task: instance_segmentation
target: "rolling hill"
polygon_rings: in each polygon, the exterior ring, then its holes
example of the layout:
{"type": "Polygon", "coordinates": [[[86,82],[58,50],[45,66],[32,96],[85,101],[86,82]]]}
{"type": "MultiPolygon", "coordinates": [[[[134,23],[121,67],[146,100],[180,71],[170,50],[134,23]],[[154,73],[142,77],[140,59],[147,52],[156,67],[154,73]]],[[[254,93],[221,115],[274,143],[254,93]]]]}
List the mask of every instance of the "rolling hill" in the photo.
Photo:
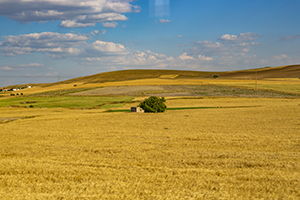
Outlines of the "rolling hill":
{"type": "Polygon", "coordinates": [[[105,82],[120,81],[141,79],[158,78],[165,75],[177,75],[176,79],[181,79],[185,78],[189,79],[206,78],[211,78],[216,74],[219,78],[232,79],[255,79],[256,77],[255,71],[257,71],[257,75],[258,79],[269,78],[300,78],[300,65],[289,65],[291,66],[270,67],[253,69],[236,71],[220,72],[191,71],[175,70],[128,70],[116,71],[101,73],[89,76],[85,76],[64,81],[61,83],[83,82],[90,83],[105,82]]]}
{"type": "Polygon", "coordinates": [[[269,78],[300,78],[300,65],[291,65],[287,66],[273,67],[268,67],[256,69],[245,70],[228,72],[221,74],[220,77],[225,78],[247,79],[255,79],[255,71],[257,71],[257,75],[258,79],[269,78]]]}
{"type": "MultiPolygon", "coordinates": [[[[75,84],[79,82],[84,83],[99,83],[110,82],[123,81],[143,79],[160,78],[165,78],[169,76],[173,79],[202,79],[213,78],[214,75],[217,75],[219,79],[256,79],[256,70],[258,79],[273,78],[300,78],[300,65],[288,65],[290,66],[269,67],[252,69],[235,71],[219,72],[192,71],[176,70],[167,70],[147,69],[143,70],[141,69],[125,70],[108,72],[100,73],[88,76],[84,76],[67,80],[61,82],[61,84],[75,84]]],[[[58,85],[58,81],[54,83],[40,84],[31,84],[35,86],[47,87],[55,85],[58,85]]],[[[21,87],[20,85],[17,87],[21,87]]]]}

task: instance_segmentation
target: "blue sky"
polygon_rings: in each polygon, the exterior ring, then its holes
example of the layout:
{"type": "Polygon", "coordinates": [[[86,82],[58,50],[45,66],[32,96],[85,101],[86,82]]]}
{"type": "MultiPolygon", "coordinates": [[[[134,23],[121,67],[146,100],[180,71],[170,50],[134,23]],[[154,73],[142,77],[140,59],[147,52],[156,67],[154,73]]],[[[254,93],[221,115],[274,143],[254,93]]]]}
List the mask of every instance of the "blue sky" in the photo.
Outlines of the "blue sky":
{"type": "Polygon", "coordinates": [[[59,74],[63,80],[108,71],[127,69],[169,69],[211,71],[224,71],[294,64],[300,64],[300,47],[300,0],[262,0],[241,1],[233,0],[213,0],[207,1],[195,0],[51,0],[0,0],[0,87],[14,84],[52,82],[56,82],[59,74]]]}

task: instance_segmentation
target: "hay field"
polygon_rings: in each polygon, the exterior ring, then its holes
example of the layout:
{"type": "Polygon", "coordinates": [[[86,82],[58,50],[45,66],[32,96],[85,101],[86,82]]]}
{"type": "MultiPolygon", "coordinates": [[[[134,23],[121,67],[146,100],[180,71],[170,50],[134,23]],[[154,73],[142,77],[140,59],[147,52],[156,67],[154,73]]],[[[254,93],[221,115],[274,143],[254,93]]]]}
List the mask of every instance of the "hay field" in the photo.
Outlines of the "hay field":
{"type": "MultiPolygon", "coordinates": [[[[59,85],[59,84],[47,86],[38,86],[31,88],[13,92],[0,92],[0,99],[7,97],[12,93],[17,94],[23,93],[24,96],[40,94],[44,96],[50,93],[56,95],[60,95],[60,88],[61,90],[61,94],[69,93],[73,93],[77,91],[82,93],[82,95],[89,94],[93,94],[90,91],[94,89],[99,90],[105,90],[109,91],[110,88],[117,87],[134,86],[139,87],[136,92],[136,93],[140,91],[140,88],[152,86],[154,87],[171,86],[187,86],[192,85],[197,86],[215,86],[213,85],[222,86],[228,86],[234,88],[256,89],[256,80],[229,79],[178,79],[154,78],[152,79],[144,79],[121,81],[98,83],[87,83],[77,82],[59,85]]],[[[258,80],[257,87],[259,91],[272,91],[300,95],[300,79],[281,79],[266,79],[258,80]]],[[[185,96],[189,96],[192,94],[182,94],[185,96]]],[[[106,94],[110,92],[105,92],[102,94],[106,94]]]]}
{"type": "Polygon", "coordinates": [[[1,143],[0,154],[0,199],[300,199],[300,193],[300,104],[299,99],[235,98],[206,98],[202,99],[173,99],[167,100],[168,107],[207,106],[221,106],[226,108],[198,110],[188,110],[168,111],[162,114],[122,113],[104,113],[100,110],[74,110],[59,108],[44,109],[0,108],[0,132],[1,143]]]}

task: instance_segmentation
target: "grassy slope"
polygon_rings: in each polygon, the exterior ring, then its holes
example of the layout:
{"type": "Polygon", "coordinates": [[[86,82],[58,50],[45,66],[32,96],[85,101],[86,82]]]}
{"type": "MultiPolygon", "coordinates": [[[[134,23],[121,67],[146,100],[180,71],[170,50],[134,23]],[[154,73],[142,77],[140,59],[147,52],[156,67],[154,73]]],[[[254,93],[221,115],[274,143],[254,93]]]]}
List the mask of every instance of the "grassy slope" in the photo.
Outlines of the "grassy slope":
{"type": "Polygon", "coordinates": [[[255,69],[237,71],[229,72],[224,73],[220,75],[220,77],[225,78],[230,78],[255,79],[256,77],[255,71],[257,71],[257,77],[258,79],[267,78],[300,78],[300,65],[290,65],[290,66],[270,67],[255,69]]]}
{"type": "MultiPolygon", "coordinates": [[[[180,75],[176,78],[203,78],[212,77],[215,72],[208,72],[194,71],[172,70],[124,70],[120,71],[117,71],[101,73],[89,76],[86,76],[72,79],[61,82],[62,84],[71,83],[83,82],[84,83],[99,83],[119,81],[124,81],[140,79],[144,79],[157,78],[164,75],[180,75]]],[[[224,72],[219,72],[220,75],[224,72]]],[[[56,84],[58,83],[54,83],[52,84],[56,84]]]]}
{"type": "MultiPolygon", "coordinates": [[[[59,107],[64,108],[101,108],[108,109],[106,108],[116,107],[108,104],[112,104],[110,103],[129,101],[133,99],[132,97],[81,97],[59,96],[56,96],[52,97],[23,97],[4,99],[0,100],[0,107],[6,107],[10,106],[21,107],[28,107],[32,105],[33,107],[38,108],[55,108],[59,107]]],[[[117,104],[121,106],[125,104],[117,104]]]]}
{"type": "MultiPolygon", "coordinates": [[[[215,84],[219,85],[220,84],[236,86],[243,86],[252,88],[255,87],[255,83],[251,81],[255,78],[255,71],[257,71],[258,79],[264,79],[261,81],[269,81],[267,82],[260,82],[259,84],[264,86],[260,89],[265,89],[278,90],[286,92],[299,93],[299,89],[300,65],[293,65],[291,66],[286,66],[235,71],[231,72],[208,72],[192,71],[170,70],[128,70],[109,72],[76,78],[61,82],[60,87],[58,83],[44,84],[35,84],[36,87],[19,91],[18,93],[23,92],[27,95],[44,92],[57,91],[59,87],[63,90],[72,90],[76,88],[81,89],[112,86],[131,85],[173,85],[215,84]],[[273,80],[266,80],[269,78],[284,78],[289,79],[288,81],[284,80],[279,80],[282,82],[276,82],[273,80]],[[220,79],[212,79],[213,75],[218,75],[220,79]],[[173,75],[174,78],[159,78],[162,77],[170,77],[173,75]],[[239,83],[234,81],[240,81],[239,83]],[[78,85],[75,88],[74,85],[78,85]]],[[[5,92],[7,93],[0,92],[0,96],[8,96],[11,92],[5,92]]]]}
{"type": "MultiPolygon", "coordinates": [[[[85,83],[83,84],[92,83],[99,83],[121,81],[135,80],[140,79],[144,79],[159,78],[160,76],[171,75],[177,75],[176,79],[195,79],[211,78],[215,75],[219,75],[219,78],[234,79],[256,79],[255,71],[258,71],[258,78],[300,78],[300,65],[291,65],[289,66],[271,67],[243,70],[236,71],[218,72],[193,71],[175,70],[155,70],[157,69],[149,70],[150,69],[144,70],[139,69],[133,70],[126,70],[107,72],[86,76],[71,79],[61,82],[61,84],[68,84],[85,83]]],[[[29,84],[33,86],[49,87],[54,85],[58,85],[58,81],[54,83],[46,84],[29,84]]],[[[9,87],[17,87],[26,86],[27,84],[23,85],[19,85],[11,86],[9,87]]]]}
{"type": "MultiPolygon", "coordinates": [[[[290,66],[286,66],[263,68],[254,69],[237,71],[221,72],[212,72],[194,71],[172,70],[127,70],[108,72],[87,76],[71,79],[61,82],[62,84],[82,82],[85,83],[95,83],[132,80],[141,79],[159,78],[160,76],[169,75],[179,75],[175,78],[178,79],[187,78],[191,79],[211,78],[215,75],[217,75],[221,78],[236,78],[234,79],[242,78],[255,79],[255,71],[258,71],[258,78],[300,78],[300,65],[292,65],[290,66]]],[[[52,84],[57,84],[56,82],[52,84]]]]}

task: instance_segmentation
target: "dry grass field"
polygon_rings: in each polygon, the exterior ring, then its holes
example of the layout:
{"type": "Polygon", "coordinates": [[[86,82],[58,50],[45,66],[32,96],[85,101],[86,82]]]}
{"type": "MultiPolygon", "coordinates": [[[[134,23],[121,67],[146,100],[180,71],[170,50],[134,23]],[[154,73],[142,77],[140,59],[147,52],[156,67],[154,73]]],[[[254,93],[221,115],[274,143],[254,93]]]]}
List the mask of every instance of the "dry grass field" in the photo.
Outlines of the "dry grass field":
{"type": "Polygon", "coordinates": [[[0,108],[0,199],[300,199],[300,104],[299,99],[273,98],[206,98],[202,99],[167,99],[168,107],[181,107],[198,106],[223,108],[209,109],[169,111],[161,114],[123,113],[105,113],[98,109],[88,110],[74,110],[59,108],[44,109],[0,108]]]}
{"type": "Polygon", "coordinates": [[[300,199],[300,81],[298,74],[300,66],[296,65],[231,72],[220,72],[218,80],[211,78],[216,72],[199,72],[168,70],[129,70],[105,73],[68,80],[60,83],[46,84],[35,84],[34,87],[11,93],[24,93],[12,97],[9,92],[0,92],[0,199],[18,199],[22,200],[41,199],[292,199],[300,199]],[[150,95],[165,96],[169,110],[158,114],[124,112],[150,95]],[[258,71],[258,91],[256,91],[256,82],[255,71],[258,71]]]}

